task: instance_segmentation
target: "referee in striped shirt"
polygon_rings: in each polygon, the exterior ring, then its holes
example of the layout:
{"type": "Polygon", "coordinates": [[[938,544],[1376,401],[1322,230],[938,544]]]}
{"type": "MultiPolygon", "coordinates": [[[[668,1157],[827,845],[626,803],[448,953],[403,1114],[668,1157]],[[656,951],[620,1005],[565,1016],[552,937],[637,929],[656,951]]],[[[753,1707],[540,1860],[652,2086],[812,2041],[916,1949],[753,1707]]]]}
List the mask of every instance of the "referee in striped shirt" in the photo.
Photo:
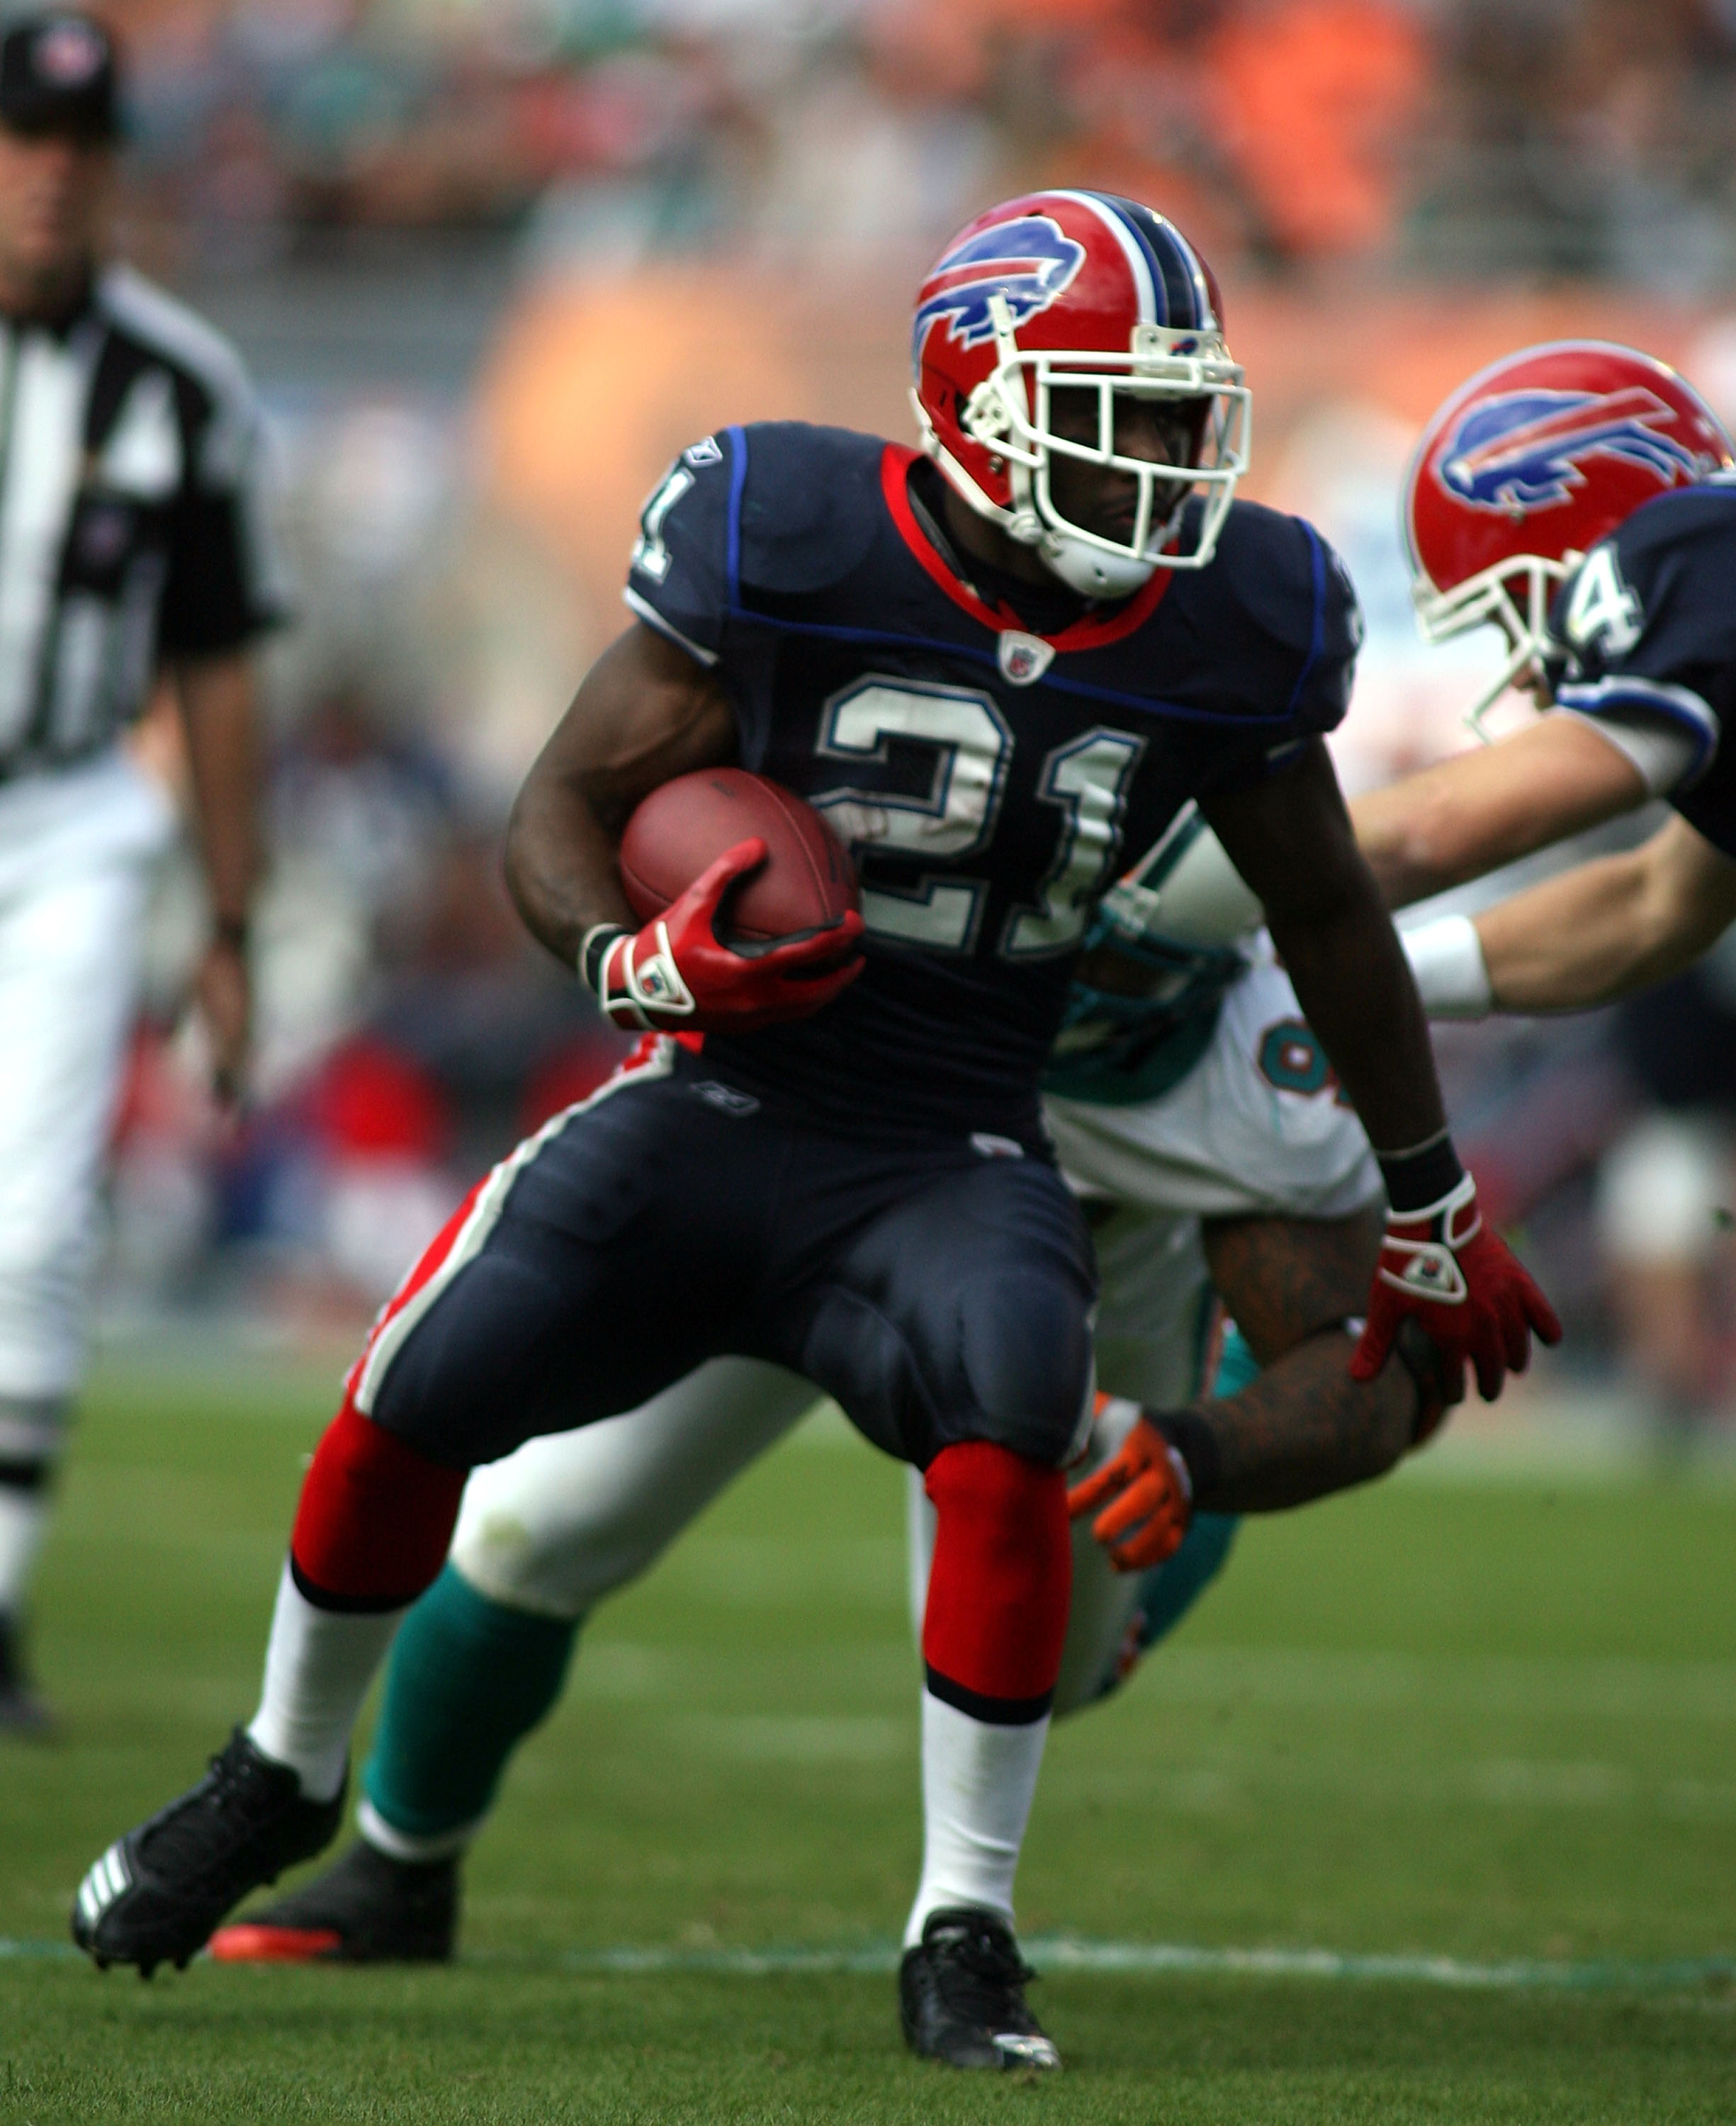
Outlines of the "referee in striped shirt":
{"type": "Polygon", "coordinates": [[[259,519],[259,415],[237,356],[195,315],[105,253],[118,129],[117,56],[106,28],[79,13],[13,16],[0,32],[0,1733],[30,1733],[48,1724],[20,1661],[20,1625],[68,1408],[82,1373],[97,1189],[136,994],[141,923],[152,866],[173,832],[169,803],[117,741],[166,677],[180,704],[210,900],[212,930],[196,980],[220,1089],[233,1094],[245,1065],[249,1018],[246,924],[259,862],[256,721],[250,645],[282,611],[259,519]]]}

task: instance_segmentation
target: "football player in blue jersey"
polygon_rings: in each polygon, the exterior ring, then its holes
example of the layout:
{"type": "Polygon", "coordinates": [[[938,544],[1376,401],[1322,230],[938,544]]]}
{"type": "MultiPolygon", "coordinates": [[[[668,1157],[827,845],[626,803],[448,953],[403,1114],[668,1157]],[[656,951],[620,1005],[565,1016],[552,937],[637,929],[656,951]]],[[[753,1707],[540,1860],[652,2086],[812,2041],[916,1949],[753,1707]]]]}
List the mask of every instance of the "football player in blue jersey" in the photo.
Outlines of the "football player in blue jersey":
{"type": "Polygon", "coordinates": [[[1677,373],[1644,353],[1609,343],[1570,341],[1524,349],[1477,375],[1448,399],[1427,425],[1408,480],[1404,516],[1419,615],[1433,640],[1490,623],[1503,632],[1509,657],[1473,720],[1509,681],[1531,688],[1545,713],[1531,726],[1356,802],[1358,837],[1393,906],[1427,896],[1661,796],[1679,815],[1643,849],[1577,871],[1475,919],[1449,918],[1411,935],[1424,994],[1436,1015],[1563,1009],[1598,1003],[1677,972],[1715,938],[1736,911],[1736,757],[1722,739],[1736,702],[1736,631],[1726,588],[1736,556],[1736,453],[1717,418],[1677,373]]]}
{"type": "MultiPolygon", "coordinates": [[[[1493,624],[1505,638],[1507,661],[1469,716],[1474,730],[1509,684],[1531,691],[1544,714],[1521,731],[1357,800],[1352,810],[1359,841],[1391,907],[1441,892],[1662,796],[1677,815],[1638,848],[1587,863],[1471,916],[1449,915],[1408,932],[1403,941],[1429,1014],[1441,1018],[1586,1009],[1631,994],[1683,971],[1736,919],[1736,756],[1722,739],[1736,702],[1736,627],[1726,589],[1736,558],[1736,449],[1716,416],[1682,377],[1653,357],[1608,342],[1563,342],[1521,349],[1479,372],[1450,396],[1427,424],[1408,475],[1402,517],[1419,619],[1433,640],[1493,624]]],[[[1097,1485],[1147,1486],[1158,1438],[1143,1423],[1097,1485]]],[[[1229,870],[1206,839],[1196,855],[1207,876],[1229,870]]]]}
{"type": "MultiPolygon", "coordinates": [[[[1226,1561],[1240,1511],[1280,1509],[1382,1473],[1432,1431],[1453,1387],[1413,1324],[1399,1339],[1402,1363],[1363,1383],[1349,1377],[1350,1330],[1380,1240],[1380,1172],[1285,978],[1249,924],[1258,909],[1188,806],[1147,862],[1104,896],[1045,1077],[1045,1118],[1093,1233],[1102,1288],[1094,1337],[1100,1403],[1074,1494],[1073,1592],[1052,1711],[1056,1717],[1102,1700],[1180,1620],[1226,1561]],[[1215,1291],[1234,1322],[1215,1333],[1215,1291]]],[[[214,1935],[210,1953],[226,1962],[442,1960],[455,1947],[461,1860],[488,1821],[512,1752],[553,1708],[588,1613],[644,1571],[741,1470],[792,1429],[811,1406],[813,1388],[776,1366],[716,1360],[640,1410],[528,1444],[471,1476],[446,1566],[395,1641],[353,1845],[319,1877],[214,1935]]],[[[992,1893],[931,1789],[927,1837],[951,1905],[971,1908],[992,1893]]],[[[913,1621],[921,1632],[935,1530],[933,1508],[910,1472],[913,1621]]]]}
{"type": "Polygon", "coordinates": [[[192,1791],[108,1848],[80,1885],[73,1930],[99,1963],[185,1961],[238,1897],[333,1835],[356,1710],[403,1611],[439,1573],[468,1470],[535,1437],[626,1411],[715,1355],[779,1363],[830,1391],[866,1436],[920,1469],[936,1517],[924,1615],[923,1783],[930,1813],[978,1853],[979,1900],[960,1907],[925,1861],[899,1980],[905,2029],[916,2049],[960,2064],[1056,2064],[1023,1998],[1011,1892],[1065,1641],[1071,1569],[1064,1469],[1089,1424],[1094,1271],[1084,1219],[1050,1160],[1036,1095],[1083,936],[1126,847],[1148,847],[1191,796],[1262,903],[1301,1003],[1378,1150],[1391,1210],[1352,1372],[1375,1378],[1409,1316],[1490,1393],[1556,1325],[1545,1301],[1482,1219],[1446,1131],[1419,1001],[1375,884],[1357,851],[1321,738],[1343,712],[1358,628],[1348,582],[1309,527],[1231,498],[1245,458],[1248,400],[1199,257],[1161,217],[1106,195],[1055,191],[992,210],[950,246],[919,295],[914,365],[927,453],[790,423],[728,431],[685,452],[648,507],[629,584],[635,623],[596,664],[521,792],[508,838],[508,876],[527,925],[647,1040],[605,1091],[559,1118],[495,1169],[422,1258],[375,1326],[304,1482],[274,1618],[261,1708],[192,1791]],[[747,958],[719,946],[712,924],[729,885],[765,853],[751,841],[713,866],[652,926],[633,927],[615,867],[618,834],[636,803],[676,773],[732,760],[772,776],[825,810],[856,854],[866,927],[859,966],[827,937],[747,958]]]}
{"type": "MultiPolygon", "coordinates": [[[[1223,1558],[1235,1522],[1214,1506],[1283,1504],[1385,1467],[1438,1401],[1383,1376],[1359,1410],[1352,1384],[1331,1381],[1332,1324],[1358,1259],[1354,1207],[1371,1198],[1362,1141],[1279,974],[1242,943],[1259,910],[1192,810],[1100,907],[1045,1078],[1046,1111],[1064,1168],[1092,1217],[1104,1289],[1097,1333],[1099,1381],[1159,1408],[1130,1434],[1124,1406],[1096,1427],[1100,1474],[1073,1494],[1088,1514],[1114,1489],[1104,1533],[1139,1576],[1117,1583],[1091,1544],[1076,1547],[1073,1612],[1054,1708],[1059,1715],[1112,1689],[1125,1658],[1172,1627],[1223,1558]],[[1207,1269],[1268,1365],[1257,1399],[1202,1407],[1190,1358],[1207,1269]],[[1191,1504],[1168,1464],[1175,1439],[1187,1439],[1204,1506],[1169,1562],[1153,1565],[1191,1504]]],[[[1585,346],[1514,357],[1449,401],[1418,450],[1407,503],[1420,602],[1432,632],[1507,614],[1512,675],[1555,672],[1569,704],[1523,734],[1357,802],[1352,810],[1398,899],[1544,841],[1701,771],[1728,693],[1731,645],[1715,589],[1736,501],[1715,470],[1729,455],[1703,408],[1646,357],[1585,346]],[[1635,560],[1641,535],[1697,596],[1668,603],[1676,644],[1595,671],[1568,669],[1565,640],[1541,624],[1554,603],[1635,624],[1658,608],[1653,568],[1635,560]],[[1620,585],[1575,564],[1651,503],[1630,531],[1620,585]],[[1416,496],[1446,443],[1457,484],[1448,503],[1416,496]],[[1468,472],[1456,438],[1469,428],[1485,451],[1468,472]]],[[[723,1361],[630,1418],[533,1443],[472,1480],[448,1565],[397,1644],[361,1811],[362,1836],[332,1871],[215,1939],[215,1953],[244,1960],[444,1957],[455,1941],[459,1859],[483,1826],[510,1752],[554,1701],[583,1618],[646,1566],[744,1463],[797,1422],[809,1391],[776,1368],[723,1361]]],[[[1736,862],[1680,817],[1639,849],[1587,865],[1479,914],[1405,934],[1436,1008],[1571,1009],[1674,972],[1736,917],[1736,862]]],[[[1218,1393],[1246,1377],[1248,1341],[1233,1330],[1218,1393]]],[[[930,1509],[918,1497],[913,1581],[925,1585],[930,1509]]]]}

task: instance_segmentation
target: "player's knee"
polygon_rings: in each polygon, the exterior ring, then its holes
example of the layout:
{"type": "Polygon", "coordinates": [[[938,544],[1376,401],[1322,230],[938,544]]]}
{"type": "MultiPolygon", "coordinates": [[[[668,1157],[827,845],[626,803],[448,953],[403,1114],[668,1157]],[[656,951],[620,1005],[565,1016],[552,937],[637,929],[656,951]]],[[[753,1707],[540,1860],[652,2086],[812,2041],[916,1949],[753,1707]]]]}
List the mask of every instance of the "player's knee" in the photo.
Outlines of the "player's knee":
{"type": "Polygon", "coordinates": [[[937,1515],[923,1631],[923,1654],[931,1690],[979,1717],[1004,1721],[1036,1718],[1047,1711],[1059,1673],[1067,1624],[1072,1559],[1064,1477],[1061,1473],[988,1441],[969,1441],[944,1448],[928,1467],[925,1483],[937,1515]]]}
{"type": "Polygon", "coordinates": [[[64,1292],[80,1294],[91,1250],[85,1228],[48,1215],[37,1221],[31,1204],[25,1215],[0,1227],[0,1283],[28,1301],[55,1302],[64,1292]]]}
{"type": "Polygon", "coordinates": [[[0,1241],[0,1357],[10,1377],[70,1382],[81,1370],[87,1336],[85,1292],[86,1253],[81,1247],[61,1250],[57,1255],[31,1260],[7,1259],[4,1241],[0,1241]]]}
{"type": "Polygon", "coordinates": [[[62,1455],[66,1442],[70,1396],[64,1393],[17,1396],[0,1391],[0,1462],[50,1470],[62,1455]]]}
{"type": "Polygon", "coordinates": [[[516,1510],[511,1503],[496,1501],[473,1514],[466,1506],[452,1542],[451,1561],[471,1585],[493,1601],[543,1615],[575,1619],[641,1575],[660,1554],[662,1543],[610,1529],[595,1533],[581,1522],[552,1524],[516,1510]]]}
{"type": "Polygon", "coordinates": [[[964,1359],[971,1391],[983,1417],[985,1437],[1019,1455],[1058,1468],[1072,1457],[1083,1417],[1091,1372],[1089,1292],[1057,1278],[1016,1275],[979,1279],[966,1291],[961,1308],[964,1359]]]}
{"type": "Polygon", "coordinates": [[[436,1462],[362,1415],[348,1396],[320,1442],[304,1485],[291,1539],[291,1566],[303,1594],[320,1606],[341,1609],[395,1608],[416,1599],[436,1577],[446,1557],[467,1472],[436,1462]]]}

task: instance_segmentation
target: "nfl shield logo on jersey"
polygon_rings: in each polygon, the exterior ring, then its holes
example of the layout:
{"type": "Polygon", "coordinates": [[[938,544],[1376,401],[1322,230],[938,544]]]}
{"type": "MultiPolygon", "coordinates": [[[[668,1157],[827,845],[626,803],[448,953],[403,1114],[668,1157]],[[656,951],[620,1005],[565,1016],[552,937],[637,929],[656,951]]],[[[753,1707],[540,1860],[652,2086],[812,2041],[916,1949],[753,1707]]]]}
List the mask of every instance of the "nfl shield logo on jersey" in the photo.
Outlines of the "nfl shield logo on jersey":
{"type": "Polygon", "coordinates": [[[1002,631],[998,640],[998,664],[1002,675],[1012,684],[1023,687],[1035,683],[1046,671],[1054,654],[1054,645],[1041,638],[1016,630],[1002,631]]]}

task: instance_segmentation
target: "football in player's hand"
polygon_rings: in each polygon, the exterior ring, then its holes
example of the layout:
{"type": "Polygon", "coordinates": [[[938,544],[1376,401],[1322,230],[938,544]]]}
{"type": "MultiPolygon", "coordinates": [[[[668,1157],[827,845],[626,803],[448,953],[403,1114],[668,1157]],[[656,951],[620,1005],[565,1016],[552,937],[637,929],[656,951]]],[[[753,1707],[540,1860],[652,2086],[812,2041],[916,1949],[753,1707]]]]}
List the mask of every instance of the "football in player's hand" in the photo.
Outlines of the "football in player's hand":
{"type": "Polygon", "coordinates": [[[628,821],[619,851],[622,890],[641,924],[658,916],[719,856],[750,837],[761,837],[769,851],[766,862],[730,892],[719,928],[719,941],[750,957],[774,943],[805,938],[838,925],[857,905],[856,881],[848,854],[823,817],[805,801],[766,777],[735,768],[717,768],[680,776],[657,788],[639,804],[628,821]]]}

